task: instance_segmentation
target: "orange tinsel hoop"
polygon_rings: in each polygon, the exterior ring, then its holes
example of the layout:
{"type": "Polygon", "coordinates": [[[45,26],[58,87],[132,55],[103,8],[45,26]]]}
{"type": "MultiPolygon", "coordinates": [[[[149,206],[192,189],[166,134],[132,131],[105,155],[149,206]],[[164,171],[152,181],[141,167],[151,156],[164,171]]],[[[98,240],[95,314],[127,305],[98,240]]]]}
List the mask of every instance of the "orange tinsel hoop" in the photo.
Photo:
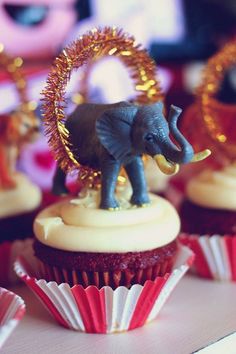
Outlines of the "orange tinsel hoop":
{"type": "Polygon", "coordinates": [[[45,125],[50,147],[54,151],[56,159],[64,171],[78,169],[80,179],[88,179],[93,180],[97,178],[98,173],[85,166],[81,166],[74,156],[71,147],[69,140],[69,133],[65,127],[65,122],[66,118],[65,114],[66,100],[65,95],[66,87],[71,76],[72,70],[77,69],[85,65],[89,65],[92,61],[97,60],[105,56],[114,56],[121,60],[129,71],[136,93],[135,102],[139,104],[144,104],[153,103],[162,99],[162,96],[158,81],[155,79],[156,67],[155,63],[148,55],[146,51],[136,44],[134,38],[123,32],[121,29],[107,27],[103,29],[94,29],[81,37],[66,48],[62,52],[54,61],[52,70],[49,74],[46,87],[43,93],[43,105],[45,125]]]}
{"type": "Polygon", "coordinates": [[[37,105],[35,101],[29,101],[27,94],[27,83],[24,75],[22,71],[23,60],[19,57],[12,57],[7,54],[4,50],[4,45],[0,43],[0,66],[2,66],[8,73],[11,79],[14,83],[19,96],[20,102],[20,110],[27,112],[34,111],[37,105]]]}
{"type": "Polygon", "coordinates": [[[226,104],[218,101],[215,97],[220,87],[222,81],[227,70],[236,64],[236,38],[228,43],[215,55],[209,59],[205,68],[202,82],[197,91],[197,100],[196,104],[200,108],[199,117],[202,126],[201,129],[212,146],[212,149],[217,151],[224,158],[231,160],[236,160],[236,129],[233,127],[236,127],[236,105],[232,104],[226,104]]]}

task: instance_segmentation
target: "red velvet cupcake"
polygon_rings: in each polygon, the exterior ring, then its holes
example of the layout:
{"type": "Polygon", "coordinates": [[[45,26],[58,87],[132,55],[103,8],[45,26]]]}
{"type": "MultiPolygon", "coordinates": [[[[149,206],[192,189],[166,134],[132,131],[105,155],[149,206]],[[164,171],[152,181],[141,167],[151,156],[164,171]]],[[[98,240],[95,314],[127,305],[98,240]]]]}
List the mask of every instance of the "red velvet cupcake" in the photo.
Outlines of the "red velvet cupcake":
{"type": "Polygon", "coordinates": [[[33,221],[37,213],[42,199],[39,187],[32,183],[27,176],[19,172],[14,172],[11,177],[13,186],[3,187],[0,181],[0,225],[1,235],[0,242],[4,240],[13,240],[16,238],[21,239],[32,235],[32,231],[33,221]]]}
{"type": "Polygon", "coordinates": [[[187,187],[187,198],[183,202],[180,209],[180,213],[182,225],[182,232],[180,239],[184,244],[189,246],[196,253],[196,259],[193,271],[200,276],[217,280],[221,280],[236,281],[236,237],[236,202],[235,187],[236,169],[234,164],[221,171],[206,171],[191,180],[187,187]]]}
{"type": "Polygon", "coordinates": [[[67,192],[65,183],[68,171],[79,170],[78,179],[86,183],[85,194],[75,199],[64,200],[45,209],[35,218],[34,229],[36,240],[34,244],[35,257],[30,268],[26,259],[21,259],[16,265],[16,272],[40,298],[60,324],[66,327],[86,332],[107,333],[119,332],[136,328],[155,318],[170,293],[187,270],[193,259],[193,253],[185,247],[177,245],[176,240],[180,226],[179,218],[173,206],[164,199],[151,194],[148,198],[141,156],[147,154],[154,158],[160,169],[167,174],[175,174],[179,168],[178,162],[185,163],[205,158],[210,153],[206,151],[195,154],[190,145],[178,130],[176,125],[181,109],[172,105],[167,123],[163,113],[162,95],[155,77],[155,65],[143,49],[136,45],[133,38],[118,29],[106,27],[102,29],[94,29],[63,50],[59,57],[55,59],[53,68],[48,77],[43,100],[45,126],[49,144],[55,154],[58,164],[53,182],[53,191],[59,195],[67,192]],[[66,90],[72,71],[107,55],[117,56],[131,72],[137,94],[134,105],[127,102],[120,102],[109,105],[86,103],[78,106],[68,118],[65,112],[66,90]],[[131,193],[118,193],[116,184],[121,167],[124,167],[132,187],[131,193]],[[170,130],[182,149],[174,146],[169,137],[170,130]],[[94,189],[90,190],[88,186],[97,187],[99,183],[101,187],[100,193],[94,189]],[[149,89],[143,91],[143,85],[149,89]]]}
{"type": "Polygon", "coordinates": [[[37,186],[31,183],[27,177],[20,173],[16,173],[13,177],[16,184],[15,188],[7,189],[1,189],[0,192],[0,285],[6,285],[16,280],[12,265],[16,257],[22,250],[22,249],[28,245],[28,238],[33,236],[33,221],[39,210],[39,206],[41,202],[41,191],[37,186]]]}
{"type": "Polygon", "coordinates": [[[91,190],[86,197],[65,201],[55,204],[44,210],[37,216],[34,226],[36,240],[34,244],[35,255],[40,261],[42,276],[48,281],[55,280],[59,283],[67,282],[71,285],[80,284],[85,287],[92,285],[100,288],[107,284],[114,289],[121,285],[129,288],[134,284],[144,284],[146,280],[154,280],[158,276],[163,276],[171,271],[177,254],[177,247],[176,238],[179,228],[179,219],[175,210],[168,202],[161,198],[152,195],[152,204],[146,208],[134,208],[122,197],[123,206],[121,211],[114,213],[98,208],[98,193],[91,190]],[[168,222],[163,216],[167,213],[169,218],[168,222]]]}
{"type": "Polygon", "coordinates": [[[115,212],[99,209],[99,195],[97,191],[89,191],[86,196],[75,199],[66,199],[43,210],[36,218],[34,225],[36,239],[33,246],[35,254],[27,254],[16,262],[15,268],[18,275],[37,295],[55,318],[57,322],[67,328],[91,333],[110,333],[127,331],[143,325],[156,317],[172,290],[188,269],[193,259],[193,253],[185,247],[177,244],[176,239],[180,225],[179,218],[175,210],[167,200],[150,194],[151,204],[145,208],[131,207],[128,201],[129,197],[121,195],[118,199],[122,209],[115,212]]]}

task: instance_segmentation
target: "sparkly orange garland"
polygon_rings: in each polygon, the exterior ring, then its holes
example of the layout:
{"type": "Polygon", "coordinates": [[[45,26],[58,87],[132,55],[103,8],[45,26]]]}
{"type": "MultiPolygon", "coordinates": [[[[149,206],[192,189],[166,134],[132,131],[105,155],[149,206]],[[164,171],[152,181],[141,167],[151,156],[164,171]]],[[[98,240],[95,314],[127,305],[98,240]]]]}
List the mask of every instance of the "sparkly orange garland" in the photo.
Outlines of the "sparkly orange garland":
{"type": "Polygon", "coordinates": [[[130,76],[133,81],[137,94],[134,101],[139,104],[147,104],[162,100],[162,96],[158,81],[155,79],[156,67],[155,63],[148,55],[146,51],[136,44],[134,38],[123,32],[121,29],[107,27],[103,29],[94,29],[81,37],[66,48],[62,52],[54,61],[52,70],[49,74],[46,87],[43,93],[43,105],[45,125],[50,147],[54,151],[55,157],[62,169],[66,171],[78,169],[79,173],[79,178],[84,179],[86,178],[95,179],[98,173],[85,166],[81,166],[73,154],[69,140],[69,133],[65,126],[66,117],[64,112],[66,104],[65,91],[73,69],[77,69],[86,64],[88,65],[93,61],[97,60],[105,56],[114,56],[120,59],[130,72],[130,76]]]}
{"type": "MultiPolygon", "coordinates": [[[[205,130],[212,142],[215,148],[220,152],[226,154],[227,158],[236,160],[236,143],[234,144],[228,142],[228,137],[224,134],[222,124],[224,118],[216,113],[219,105],[214,97],[219,89],[221,83],[227,70],[232,66],[236,64],[236,38],[228,43],[215,55],[209,59],[205,68],[203,75],[203,79],[201,84],[197,90],[197,103],[200,108],[200,118],[206,129],[205,130]]],[[[236,105],[235,110],[236,112],[236,105]]]]}
{"type": "Polygon", "coordinates": [[[11,80],[14,82],[19,96],[20,102],[20,109],[26,112],[33,111],[36,107],[36,103],[33,101],[29,101],[27,94],[27,83],[24,75],[22,71],[22,68],[23,62],[22,58],[18,57],[13,58],[6,53],[4,49],[4,45],[0,43],[0,66],[1,66],[7,71],[10,76],[11,80]]]}

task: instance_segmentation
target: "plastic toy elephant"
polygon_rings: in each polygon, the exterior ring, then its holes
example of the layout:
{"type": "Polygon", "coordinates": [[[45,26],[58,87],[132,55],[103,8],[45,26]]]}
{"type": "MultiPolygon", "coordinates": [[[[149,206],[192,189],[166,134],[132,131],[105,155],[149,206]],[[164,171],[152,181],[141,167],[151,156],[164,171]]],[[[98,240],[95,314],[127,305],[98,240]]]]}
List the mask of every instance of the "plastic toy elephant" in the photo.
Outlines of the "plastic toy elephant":
{"type": "MultiPolygon", "coordinates": [[[[114,196],[117,178],[122,165],[125,169],[133,189],[133,193],[131,199],[131,203],[135,205],[142,206],[150,202],[149,201],[142,160],[142,154],[148,154],[154,158],[161,171],[167,174],[173,174],[177,172],[179,168],[178,164],[191,162],[202,160],[210,154],[209,149],[194,155],[193,148],[180,132],[177,127],[177,120],[182,110],[172,105],[169,112],[168,123],[163,114],[163,104],[160,102],[150,105],[140,106],[125,102],[120,102],[115,104],[85,104],[79,105],[76,109],[67,119],[66,126],[70,134],[70,140],[73,152],[80,164],[101,170],[102,179],[101,200],[100,208],[112,210],[118,208],[118,204],[114,196]],[[179,147],[172,142],[169,136],[170,132],[177,142],[179,147]]],[[[65,185],[66,174],[58,167],[54,178],[53,189],[54,193],[58,194],[62,194],[67,192],[65,185]]]]}

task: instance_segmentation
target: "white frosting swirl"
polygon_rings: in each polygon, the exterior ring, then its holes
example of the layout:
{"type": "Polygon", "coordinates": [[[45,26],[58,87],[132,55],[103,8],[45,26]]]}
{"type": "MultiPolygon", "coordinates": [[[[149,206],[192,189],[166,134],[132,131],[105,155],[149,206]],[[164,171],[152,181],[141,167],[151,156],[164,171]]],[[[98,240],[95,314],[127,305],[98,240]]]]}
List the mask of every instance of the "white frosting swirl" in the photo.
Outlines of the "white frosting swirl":
{"type": "Polygon", "coordinates": [[[10,189],[4,190],[0,190],[0,218],[8,217],[27,212],[33,211],[35,209],[40,205],[41,201],[41,193],[40,189],[29,180],[26,176],[22,174],[17,172],[14,177],[16,183],[16,187],[10,189]]]}
{"type": "Polygon", "coordinates": [[[187,187],[187,195],[190,200],[194,203],[201,206],[211,208],[217,209],[236,210],[236,164],[227,167],[220,171],[215,171],[209,170],[205,171],[191,180],[187,187]]]}
{"type": "Polygon", "coordinates": [[[151,250],[165,245],[174,240],[177,236],[179,231],[180,225],[178,214],[172,205],[164,199],[150,194],[151,204],[145,208],[139,208],[131,206],[124,197],[118,199],[122,206],[121,210],[115,212],[98,209],[99,199],[97,192],[92,192],[85,196],[77,199],[68,199],[47,208],[38,215],[34,224],[34,229],[36,237],[42,243],[55,248],[70,251],[119,253],[151,250]]]}

